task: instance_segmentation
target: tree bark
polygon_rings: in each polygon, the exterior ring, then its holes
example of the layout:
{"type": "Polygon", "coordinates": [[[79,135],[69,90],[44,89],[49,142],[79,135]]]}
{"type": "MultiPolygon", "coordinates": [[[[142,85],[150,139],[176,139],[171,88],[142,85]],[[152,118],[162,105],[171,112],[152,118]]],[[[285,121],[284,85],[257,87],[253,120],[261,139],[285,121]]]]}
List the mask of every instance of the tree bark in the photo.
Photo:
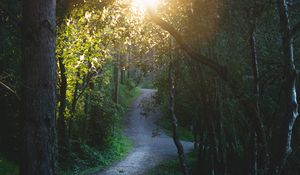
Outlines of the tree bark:
{"type": "Polygon", "coordinates": [[[129,81],[130,77],[131,63],[131,61],[132,57],[131,59],[132,55],[131,46],[129,46],[128,49],[128,53],[127,57],[128,55],[127,60],[128,67],[127,70],[127,78],[129,81]]]}
{"type": "Polygon", "coordinates": [[[173,140],[177,149],[178,153],[178,155],[182,171],[184,175],[188,175],[189,174],[188,171],[185,161],[184,150],[182,145],[179,139],[178,140],[177,129],[177,120],[174,109],[175,104],[174,99],[175,94],[174,83],[174,78],[172,72],[172,66],[170,62],[169,71],[169,75],[168,73],[169,79],[169,105],[170,117],[172,124],[172,126],[173,140]]]}
{"type": "Polygon", "coordinates": [[[91,118],[92,118],[91,113],[91,106],[92,106],[91,102],[92,92],[93,88],[91,88],[91,90],[85,94],[84,99],[84,109],[85,117],[83,118],[82,125],[83,123],[81,134],[81,136],[85,142],[86,141],[88,140],[88,124],[91,118]]]}
{"type": "Polygon", "coordinates": [[[41,1],[37,0],[23,0],[23,19],[22,34],[23,38],[22,53],[23,60],[22,65],[22,76],[23,84],[22,103],[23,127],[23,153],[20,174],[25,175],[52,175],[56,174],[55,169],[56,156],[55,155],[55,131],[56,87],[56,72],[55,49],[55,30],[56,22],[55,18],[56,0],[45,0],[41,1]]]}
{"type": "Polygon", "coordinates": [[[169,86],[169,106],[170,118],[172,125],[172,134],[174,143],[177,149],[178,155],[179,160],[182,172],[184,175],[188,175],[189,173],[186,164],[185,159],[184,150],[183,146],[178,138],[177,131],[177,118],[175,112],[175,81],[174,77],[172,61],[173,59],[173,51],[172,53],[173,45],[173,38],[171,38],[170,41],[170,49],[171,47],[170,55],[170,59],[168,76],[169,86]]]}
{"type": "MultiPolygon", "coordinates": [[[[72,133],[73,125],[73,121],[74,115],[76,111],[76,106],[78,98],[78,94],[79,86],[78,80],[76,80],[75,87],[72,97],[71,107],[71,111],[70,112],[71,116],[68,121],[69,121],[68,132],[68,139],[72,139],[72,133]]],[[[79,78],[80,76],[80,74],[78,70],[77,75],[79,78]]]]}
{"type": "MultiPolygon", "coordinates": [[[[252,69],[254,80],[253,86],[254,102],[254,109],[255,109],[254,113],[258,119],[259,118],[260,118],[259,98],[260,85],[259,84],[259,78],[258,59],[256,47],[255,28],[255,24],[251,24],[254,25],[250,32],[250,41],[251,55],[252,69]]],[[[251,145],[251,152],[252,156],[250,156],[251,158],[251,164],[250,171],[252,175],[257,175],[258,171],[258,159],[257,132],[261,132],[256,130],[255,128],[252,132],[251,137],[252,142],[251,145]]],[[[261,145],[265,144],[266,143],[262,143],[261,145]]],[[[262,162],[263,164],[266,162],[262,162]]],[[[266,157],[264,156],[263,156],[264,158],[266,157]]]]}
{"type": "Polygon", "coordinates": [[[125,60],[123,57],[121,60],[121,71],[120,69],[121,75],[121,84],[125,84],[126,72],[126,65],[125,60]]]}
{"type": "Polygon", "coordinates": [[[272,139],[273,139],[271,159],[271,167],[268,174],[272,175],[281,174],[284,168],[288,158],[292,151],[291,145],[292,139],[293,129],[295,121],[298,116],[298,107],[296,85],[296,81],[298,74],[295,65],[295,60],[293,52],[293,39],[291,35],[290,23],[289,21],[288,8],[286,0],[277,0],[277,5],[280,21],[280,27],[282,38],[282,48],[285,66],[284,68],[285,80],[284,84],[285,86],[284,99],[285,97],[284,115],[280,117],[276,126],[272,139]]]}
{"type": "Polygon", "coordinates": [[[115,63],[114,64],[114,91],[113,98],[114,96],[114,101],[117,105],[119,102],[119,64],[118,66],[120,58],[118,57],[120,57],[120,53],[118,53],[117,59],[115,63]]]}
{"type": "Polygon", "coordinates": [[[60,88],[59,90],[60,94],[59,98],[60,104],[58,111],[58,120],[57,125],[58,131],[57,129],[58,135],[58,152],[60,156],[58,157],[62,160],[60,161],[64,161],[65,153],[65,151],[68,147],[68,140],[66,136],[66,124],[64,112],[65,112],[66,104],[66,99],[67,83],[66,70],[65,66],[63,62],[63,58],[58,58],[58,60],[60,71],[60,75],[61,81],[60,88]]]}

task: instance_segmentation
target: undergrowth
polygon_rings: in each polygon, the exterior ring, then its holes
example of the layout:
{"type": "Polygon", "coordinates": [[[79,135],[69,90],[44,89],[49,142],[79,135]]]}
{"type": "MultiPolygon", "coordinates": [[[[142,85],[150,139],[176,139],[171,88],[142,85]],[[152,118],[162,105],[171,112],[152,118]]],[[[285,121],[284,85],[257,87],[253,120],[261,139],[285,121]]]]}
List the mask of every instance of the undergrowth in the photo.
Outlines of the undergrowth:
{"type": "Polygon", "coordinates": [[[58,170],[60,175],[82,175],[89,174],[100,171],[109,166],[113,163],[123,158],[129,152],[132,147],[131,141],[122,134],[123,128],[122,124],[123,120],[122,116],[125,114],[126,110],[122,109],[127,109],[132,102],[139,96],[140,92],[140,88],[130,84],[126,84],[124,85],[120,85],[120,105],[123,108],[116,113],[118,119],[120,118],[115,125],[114,136],[109,138],[108,143],[104,148],[102,147],[97,148],[91,147],[84,143],[79,143],[79,151],[71,153],[72,160],[73,160],[69,168],[62,170],[63,169],[58,170]]]}
{"type": "MultiPolygon", "coordinates": [[[[181,140],[185,141],[189,141],[193,142],[194,141],[192,132],[187,128],[183,127],[179,125],[178,124],[177,130],[178,138],[181,140]]],[[[164,116],[160,118],[159,119],[156,123],[158,125],[162,128],[169,137],[172,137],[172,126],[170,121],[170,119],[164,116]]]]}
{"type": "MultiPolygon", "coordinates": [[[[177,159],[173,159],[175,160],[170,160],[163,163],[157,166],[148,172],[147,175],[182,175],[182,173],[180,167],[179,160],[177,159]]],[[[193,169],[191,168],[195,167],[197,159],[197,155],[196,152],[191,152],[186,155],[186,161],[187,167],[188,167],[190,172],[193,172],[193,169]]]]}
{"type": "MultiPolygon", "coordinates": [[[[133,85],[135,84],[126,84],[124,85],[120,85],[120,105],[122,108],[116,114],[118,118],[120,118],[116,124],[116,128],[114,132],[114,136],[109,139],[108,144],[104,147],[92,147],[87,144],[83,142],[78,141],[78,147],[76,152],[71,152],[70,155],[72,161],[68,163],[67,168],[58,168],[58,175],[83,175],[92,173],[100,171],[109,166],[113,163],[123,158],[130,150],[132,146],[131,141],[122,134],[122,116],[125,114],[126,110],[129,106],[140,93],[140,88],[133,85]]],[[[0,155],[0,175],[19,175],[19,169],[17,164],[6,160],[4,156],[0,155]]]]}
{"type": "Polygon", "coordinates": [[[121,135],[116,135],[118,136],[115,136],[110,145],[110,146],[103,150],[101,150],[94,148],[87,146],[89,145],[83,144],[81,145],[82,151],[83,151],[85,155],[85,159],[80,159],[77,154],[73,153],[74,163],[72,167],[67,171],[59,171],[61,172],[58,174],[64,175],[74,175],[72,174],[81,175],[88,174],[102,170],[106,167],[110,165],[114,162],[121,159],[122,158],[126,155],[132,146],[131,142],[125,137],[121,135]]]}
{"type": "Polygon", "coordinates": [[[155,87],[153,83],[152,77],[148,76],[148,78],[147,76],[141,84],[141,87],[147,89],[155,89],[155,87]]]}

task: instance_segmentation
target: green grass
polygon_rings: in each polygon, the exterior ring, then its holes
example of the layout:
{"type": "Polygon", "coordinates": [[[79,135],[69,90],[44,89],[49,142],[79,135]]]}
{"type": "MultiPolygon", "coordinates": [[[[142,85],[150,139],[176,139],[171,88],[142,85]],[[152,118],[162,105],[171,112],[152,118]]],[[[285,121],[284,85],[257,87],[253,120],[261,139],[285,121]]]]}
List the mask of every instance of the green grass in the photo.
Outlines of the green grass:
{"type": "MultiPolygon", "coordinates": [[[[180,167],[179,160],[178,159],[174,159],[163,163],[157,166],[148,172],[147,175],[182,175],[180,167]]],[[[196,152],[192,152],[186,155],[186,161],[187,167],[188,167],[190,171],[192,171],[191,167],[195,167],[197,159],[197,155],[196,152]]]]}
{"type": "Polygon", "coordinates": [[[11,162],[4,158],[4,156],[0,155],[0,174],[3,175],[18,175],[19,173],[19,169],[17,165],[12,162],[11,162]]]}
{"type": "Polygon", "coordinates": [[[94,159],[96,159],[96,161],[93,166],[89,165],[87,162],[91,160],[79,160],[77,161],[77,165],[74,165],[72,169],[62,172],[62,171],[58,174],[65,175],[84,175],[94,173],[102,170],[107,167],[112,165],[115,162],[122,159],[125,155],[126,156],[131,149],[132,148],[132,144],[130,140],[125,137],[121,135],[117,135],[119,136],[114,137],[109,147],[104,150],[100,151],[96,149],[90,147],[86,145],[83,145],[85,152],[94,159]]]}
{"type": "MultiPolygon", "coordinates": [[[[75,161],[76,163],[72,167],[72,168],[66,171],[60,171],[59,175],[83,175],[98,172],[110,166],[115,162],[125,157],[131,149],[132,145],[131,141],[122,134],[122,127],[123,120],[119,120],[116,124],[116,133],[110,142],[109,146],[105,149],[100,151],[94,148],[92,148],[87,145],[82,145],[84,151],[87,158],[83,160],[79,159],[75,161]]],[[[127,109],[134,100],[139,96],[141,91],[140,87],[136,87],[130,88],[125,85],[120,85],[120,105],[125,109],[127,109]]],[[[121,119],[127,110],[123,110],[117,113],[121,119]]],[[[74,157],[76,158],[76,154],[74,157]]]]}
{"type": "MultiPolygon", "coordinates": [[[[122,128],[117,129],[115,137],[110,141],[109,147],[103,150],[96,149],[84,144],[81,144],[81,148],[85,155],[86,159],[80,159],[77,155],[73,154],[75,164],[68,170],[59,170],[59,175],[83,175],[92,173],[100,171],[107,167],[111,166],[116,161],[120,160],[128,154],[132,147],[132,143],[129,139],[122,135],[122,128]]],[[[122,107],[127,109],[132,102],[139,96],[141,91],[140,87],[130,88],[124,85],[121,85],[120,90],[120,102],[122,107]]],[[[19,169],[17,165],[5,159],[4,156],[0,155],[0,175],[19,175],[19,169]]],[[[123,112],[119,112],[118,115],[123,116],[126,111],[125,109],[123,112]]],[[[122,120],[116,125],[122,127],[122,120]]]]}
{"type": "MultiPolygon", "coordinates": [[[[111,146],[101,153],[101,159],[99,163],[99,166],[93,167],[81,172],[82,175],[91,173],[103,170],[105,168],[110,166],[115,162],[121,159],[126,156],[131,149],[132,147],[132,142],[127,138],[121,134],[122,130],[120,128],[117,132],[117,135],[113,140],[110,145],[111,146]]],[[[140,87],[129,88],[125,85],[120,85],[120,103],[123,107],[127,109],[136,98],[140,95],[141,91],[140,87]]],[[[124,115],[126,111],[123,112],[118,115],[124,115]]],[[[121,123],[117,124],[121,126],[121,123]]]]}
{"type": "Polygon", "coordinates": [[[148,78],[144,79],[145,80],[141,83],[141,87],[147,89],[155,89],[155,87],[152,80],[149,78],[148,78]]]}
{"type": "Polygon", "coordinates": [[[128,108],[133,101],[139,96],[141,92],[141,88],[139,87],[129,88],[125,85],[120,85],[120,95],[119,93],[120,97],[119,96],[120,100],[120,104],[125,108],[128,108]]]}
{"type": "MultiPolygon", "coordinates": [[[[178,136],[180,140],[189,141],[193,142],[193,135],[191,131],[190,130],[179,125],[178,124],[177,130],[178,136]]],[[[160,127],[164,129],[165,133],[170,137],[172,137],[172,126],[170,120],[166,117],[164,116],[162,117],[156,122],[160,127]]]]}

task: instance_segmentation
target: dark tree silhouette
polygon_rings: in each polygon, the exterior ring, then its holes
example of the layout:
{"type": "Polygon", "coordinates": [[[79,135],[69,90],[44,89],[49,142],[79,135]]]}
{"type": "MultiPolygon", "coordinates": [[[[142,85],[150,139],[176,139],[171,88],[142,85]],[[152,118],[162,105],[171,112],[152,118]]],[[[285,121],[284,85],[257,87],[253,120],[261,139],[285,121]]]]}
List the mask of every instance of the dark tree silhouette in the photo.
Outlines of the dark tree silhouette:
{"type": "Polygon", "coordinates": [[[41,1],[37,0],[23,0],[23,19],[22,34],[23,38],[22,55],[23,59],[22,68],[22,85],[23,93],[22,99],[23,133],[23,159],[20,173],[23,175],[55,175],[55,120],[56,98],[55,90],[56,86],[55,38],[55,28],[56,24],[55,19],[56,0],[45,0],[41,1]]]}

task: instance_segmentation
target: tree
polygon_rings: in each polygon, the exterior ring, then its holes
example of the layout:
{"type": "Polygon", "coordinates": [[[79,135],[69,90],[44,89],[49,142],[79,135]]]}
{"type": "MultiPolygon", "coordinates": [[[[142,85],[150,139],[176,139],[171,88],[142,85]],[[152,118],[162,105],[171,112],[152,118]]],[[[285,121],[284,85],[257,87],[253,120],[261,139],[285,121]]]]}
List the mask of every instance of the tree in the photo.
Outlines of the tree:
{"type": "Polygon", "coordinates": [[[56,89],[56,72],[55,49],[55,39],[56,13],[55,15],[56,4],[56,0],[46,0],[42,1],[34,0],[25,0],[23,3],[23,22],[22,35],[23,39],[22,54],[23,58],[22,69],[22,87],[23,91],[22,93],[23,139],[23,156],[21,170],[21,175],[52,175],[56,174],[55,169],[55,164],[56,160],[55,155],[55,131],[56,89]]]}
{"type": "Polygon", "coordinates": [[[282,44],[282,48],[284,64],[284,99],[285,101],[284,112],[282,116],[275,122],[278,122],[277,126],[279,127],[275,129],[273,138],[274,142],[271,157],[271,165],[270,169],[269,174],[281,174],[284,168],[288,158],[292,152],[292,142],[293,128],[296,120],[298,116],[298,110],[297,93],[296,82],[298,75],[295,63],[294,50],[293,31],[297,29],[291,29],[289,15],[288,5],[286,0],[277,0],[277,7],[279,16],[280,24],[280,28],[282,44]]]}
{"type": "MultiPolygon", "coordinates": [[[[254,100],[251,99],[252,97],[247,96],[247,91],[239,87],[243,82],[242,77],[235,75],[235,70],[229,65],[225,67],[222,62],[220,63],[217,57],[211,57],[207,47],[197,50],[197,46],[190,44],[190,40],[187,40],[184,32],[176,32],[181,30],[176,30],[173,26],[178,26],[165,21],[171,21],[167,18],[161,19],[157,16],[151,13],[151,19],[174,37],[182,49],[194,60],[208,67],[216,73],[220,79],[223,79],[234,94],[233,95],[238,101],[240,104],[247,121],[248,121],[254,136],[257,134],[257,138],[252,142],[260,142],[253,144],[258,146],[258,148],[253,148],[259,150],[260,154],[260,162],[264,164],[268,164],[268,155],[271,155],[272,162],[270,167],[268,169],[267,165],[261,165],[261,169],[265,172],[269,169],[269,174],[281,174],[291,153],[292,133],[293,135],[292,129],[298,114],[297,94],[296,87],[297,72],[293,50],[293,38],[299,27],[298,23],[291,29],[289,20],[289,15],[288,6],[286,1],[277,1],[277,8],[279,13],[279,17],[282,39],[282,44],[277,47],[281,47],[283,52],[282,57],[284,67],[282,76],[284,77],[284,102],[285,108],[279,109],[281,117],[275,122],[266,121],[266,113],[260,114],[260,108],[258,99],[260,91],[259,86],[260,77],[258,75],[257,59],[258,55],[256,52],[255,39],[255,25],[251,24],[246,27],[246,31],[251,30],[247,40],[251,47],[250,52],[252,56],[252,62],[253,76],[255,87],[254,95],[256,96],[254,100]],[[277,141],[273,143],[268,142],[267,137],[270,133],[274,134],[272,138],[277,141]],[[265,150],[272,146],[273,150],[265,150]],[[274,126],[274,128],[264,128],[270,126],[274,126]]],[[[272,14],[273,14],[271,9],[267,14],[264,14],[262,18],[273,18],[272,14]]],[[[267,1],[258,3],[263,7],[264,6],[274,7],[267,1]]],[[[256,162],[257,160],[253,160],[253,173],[257,173],[256,162]]],[[[234,7],[234,4],[239,4],[239,2],[232,1],[228,6],[234,7]]],[[[281,35],[277,33],[273,33],[272,38],[277,38],[281,35]]],[[[252,14],[252,18],[259,18],[260,14],[252,14]]],[[[253,8],[260,9],[260,7],[255,4],[253,8]]],[[[238,71],[242,71],[242,67],[236,70],[238,71]]],[[[232,21],[227,24],[234,25],[232,21]]],[[[258,32],[262,26],[258,26],[258,32]]],[[[250,5],[246,5],[245,8],[252,6],[250,5]]],[[[278,52],[276,56],[281,55],[278,52]]],[[[245,29],[240,28],[245,32],[245,29]]],[[[273,26],[275,20],[273,20],[273,26]]],[[[222,32],[220,30],[218,34],[222,32]]],[[[230,55],[232,58],[232,53],[230,55]]],[[[264,69],[266,69],[264,64],[264,69]]],[[[274,94],[274,89],[272,93],[274,94]]]]}
{"type": "Polygon", "coordinates": [[[174,60],[173,55],[174,53],[172,52],[173,42],[172,38],[170,38],[170,49],[171,47],[170,55],[170,59],[168,76],[169,86],[169,104],[170,120],[172,124],[172,131],[173,141],[177,149],[179,161],[180,161],[181,170],[184,175],[188,175],[189,173],[186,164],[185,159],[183,146],[181,142],[178,138],[177,129],[177,118],[175,112],[175,82],[173,72],[173,65],[174,67],[173,58],[174,60]]]}

